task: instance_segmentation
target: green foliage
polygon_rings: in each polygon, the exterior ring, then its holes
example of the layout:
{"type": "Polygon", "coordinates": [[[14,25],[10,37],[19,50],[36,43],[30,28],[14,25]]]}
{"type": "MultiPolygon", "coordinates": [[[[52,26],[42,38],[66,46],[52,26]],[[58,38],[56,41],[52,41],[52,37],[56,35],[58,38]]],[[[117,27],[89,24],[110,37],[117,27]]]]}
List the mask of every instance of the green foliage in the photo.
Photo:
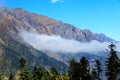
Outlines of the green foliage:
{"type": "Polygon", "coordinates": [[[14,80],[14,75],[12,74],[11,73],[8,80],[14,80]]]}
{"type": "Polygon", "coordinates": [[[30,78],[32,78],[30,74],[30,71],[28,67],[25,59],[24,58],[20,58],[19,62],[18,62],[20,65],[21,75],[20,73],[21,78],[20,76],[21,80],[33,80],[30,78]]]}
{"type": "Polygon", "coordinates": [[[91,78],[89,68],[89,63],[87,59],[83,56],[80,61],[81,69],[80,78],[81,76],[82,80],[90,80],[91,78]]]}
{"type": "Polygon", "coordinates": [[[0,73],[0,80],[3,80],[4,76],[3,73],[0,73]]]}
{"type": "Polygon", "coordinates": [[[6,76],[2,73],[0,71],[0,80],[8,80],[6,76]]]}
{"type": "Polygon", "coordinates": [[[77,62],[73,60],[70,61],[70,65],[68,73],[69,73],[70,79],[71,80],[80,80],[78,79],[86,80],[90,80],[91,78],[90,72],[89,69],[89,64],[88,60],[84,57],[82,57],[79,64],[78,62],[77,62]]]}
{"type": "Polygon", "coordinates": [[[95,65],[97,72],[97,79],[100,80],[101,80],[100,77],[100,75],[102,71],[101,64],[99,60],[96,60],[96,65],[95,65]]]}
{"type": "Polygon", "coordinates": [[[58,73],[56,69],[54,68],[56,67],[52,67],[51,69],[51,73],[54,75],[58,75],[58,73]]]}
{"type": "Polygon", "coordinates": [[[21,73],[21,77],[23,73],[23,69],[26,68],[26,60],[23,58],[22,57],[19,61],[21,73]]]}
{"type": "Polygon", "coordinates": [[[91,74],[92,76],[92,80],[101,80],[101,74],[102,70],[100,61],[98,60],[96,60],[95,68],[93,69],[91,74]]]}
{"type": "Polygon", "coordinates": [[[93,69],[91,73],[92,77],[92,80],[98,80],[97,70],[95,69],[93,69]]]}
{"type": "Polygon", "coordinates": [[[70,78],[68,74],[67,73],[61,78],[64,80],[69,80],[70,78]]]}
{"type": "Polygon", "coordinates": [[[44,79],[47,80],[51,80],[51,77],[49,72],[47,70],[44,74],[44,79]]]}
{"type": "Polygon", "coordinates": [[[118,77],[117,79],[119,72],[120,66],[120,62],[118,57],[116,53],[118,53],[114,50],[116,46],[114,44],[110,44],[112,45],[109,45],[110,51],[110,55],[107,60],[106,63],[106,75],[108,76],[108,80],[118,80],[118,77]]]}
{"type": "Polygon", "coordinates": [[[19,61],[21,69],[22,68],[25,66],[26,62],[27,61],[23,58],[22,57],[19,61]]]}
{"type": "Polygon", "coordinates": [[[43,76],[44,72],[41,66],[37,68],[37,67],[34,68],[33,75],[33,80],[41,80],[44,75],[43,76]]]}
{"type": "Polygon", "coordinates": [[[52,67],[51,70],[50,76],[51,74],[51,80],[56,80],[57,77],[58,79],[58,75],[59,75],[56,69],[54,68],[56,67],[52,67]]]}
{"type": "Polygon", "coordinates": [[[23,68],[23,72],[21,74],[21,79],[24,80],[32,80],[31,73],[30,75],[30,70],[29,70],[27,65],[26,64],[23,68]]]}
{"type": "Polygon", "coordinates": [[[74,60],[71,60],[70,63],[70,65],[68,73],[70,77],[70,80],[79,80],[80,78],[81,67],[79,63],[74,60]]]}

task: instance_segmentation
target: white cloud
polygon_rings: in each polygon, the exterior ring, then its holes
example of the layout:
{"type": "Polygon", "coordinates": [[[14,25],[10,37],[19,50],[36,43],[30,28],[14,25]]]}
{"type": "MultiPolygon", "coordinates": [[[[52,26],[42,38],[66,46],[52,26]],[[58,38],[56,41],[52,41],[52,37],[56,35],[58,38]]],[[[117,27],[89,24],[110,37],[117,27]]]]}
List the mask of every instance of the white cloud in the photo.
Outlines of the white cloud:
{"type": "Polygon", "coordinates": [[[52,3],[61,2],[63,2],[63,0],[51,0],[52,3]]]}
{"type": "Polygon", "coordinates": [[[94,40],[94,41],[89,42],[85,42],[85,43],[74,40],[72,40],[64,39],[59,36],[54,35],[50,36],[43,34],[41,35],[33,32],[29,32],[23,31],[20,35],[22,36],[25,42],[30,44],[31,45],[35,48],[39,50],[48,51],[56,52],[71,53],[87,52],[91,52],[91,53],[95,54],[101,51],[106,51],[106,50],[108,47],[109,43],[103,42],[105,43],[101,43],[99,42],[94,40]]]}

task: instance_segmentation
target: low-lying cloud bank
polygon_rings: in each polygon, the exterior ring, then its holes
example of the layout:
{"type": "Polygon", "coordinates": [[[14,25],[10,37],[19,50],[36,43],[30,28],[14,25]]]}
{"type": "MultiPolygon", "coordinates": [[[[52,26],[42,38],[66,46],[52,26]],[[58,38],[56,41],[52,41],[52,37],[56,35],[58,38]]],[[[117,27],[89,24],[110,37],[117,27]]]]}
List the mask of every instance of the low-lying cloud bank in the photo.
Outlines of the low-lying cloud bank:
{"type": "Polygon", "coordinates": [[[33,32],[22,31],[20,34],[20,35],[26,43],[30,44],[31,45],[35,48],[39,50],[46,51],[58,52],[69,53],[73,53],[86,52],[97,53],[101,51],[106,51],[107,48],[108,50],[108,45],[111,43],[103,42],[105,43],[101,43],[99,42],[94,40],[90,42],[80,42],[75,40],[63,39],[62,37],[54,35],[50,36],[43,34],[41,35],[36,33],[32,31],[33,32]]]}

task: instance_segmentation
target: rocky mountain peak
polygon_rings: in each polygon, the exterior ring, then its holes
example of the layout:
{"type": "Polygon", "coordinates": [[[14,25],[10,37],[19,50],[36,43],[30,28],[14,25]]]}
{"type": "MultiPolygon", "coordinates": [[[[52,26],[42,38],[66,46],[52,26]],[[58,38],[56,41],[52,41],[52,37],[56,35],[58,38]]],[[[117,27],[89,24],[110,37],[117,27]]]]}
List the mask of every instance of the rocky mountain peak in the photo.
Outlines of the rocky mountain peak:
{"type": "Polygon", "coordinates": [[[105,36],[105,35],[100,34],[96,34],[92,32],[89,30],[81,30],[78,28],[72,25],[67,23],[63,23],[63,22],[52,19],[42,15],[40,15],[33,13],[27,11],[20,8],[10,9],[3,7],[0,12],[4,15],[5,15],[8,20],[10,20],[10,21],[12,24],[13,25],[19,30],[17,31],[21,31],[21,29],[24,29],[28,31],[32,29],[34,29],[40,34],[56,35],[59,35],[64,38],[68,39],[72,39],[84,42],[87,42],[92,40],[96,40],[102,42],[106,41],[110,42],[114,42],[114,40],[105,36]]]}

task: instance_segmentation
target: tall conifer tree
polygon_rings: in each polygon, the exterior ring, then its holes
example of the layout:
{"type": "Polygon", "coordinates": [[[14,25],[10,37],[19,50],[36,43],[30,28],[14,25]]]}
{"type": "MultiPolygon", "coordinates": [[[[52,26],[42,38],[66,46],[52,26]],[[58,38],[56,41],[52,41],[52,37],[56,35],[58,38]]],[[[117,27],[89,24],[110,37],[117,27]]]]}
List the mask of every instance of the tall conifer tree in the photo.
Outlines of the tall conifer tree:
{"type": "Polygon", "coordinates": [[[81,68],[79,63],[74,60],[71,60],[70,62],[70,66],[68,72],[70,79],[71,80],[80,80],[80,76],[81,68]]]}
{"type": "Polygon", "coordinates": [[[82,80],[91,80],[91,77],[89,69],[89,63],[87,59],[83,56],[80,61],[81,71],[80,76],[82,80]]]}
{"type": "Polygon", "coordinates": [[[100,61],[98,60],[96,60],[96,66],[95,64],[97,73],[97,79],[100,80],[102,79],[100,78],[102,70],[100,61]]]}
{"type": "Polygon", "coordinates": [[[108,80],[118,80],[119,68],[120,68],[119,65],[119,59],[117,55],[117,52],[115,50],[116,46],[114,44],[110,44],[112,45],[109,45],[110,51],[110,55],[107,60],[106,63],[106,74],[108,78],[108,80]]]}

